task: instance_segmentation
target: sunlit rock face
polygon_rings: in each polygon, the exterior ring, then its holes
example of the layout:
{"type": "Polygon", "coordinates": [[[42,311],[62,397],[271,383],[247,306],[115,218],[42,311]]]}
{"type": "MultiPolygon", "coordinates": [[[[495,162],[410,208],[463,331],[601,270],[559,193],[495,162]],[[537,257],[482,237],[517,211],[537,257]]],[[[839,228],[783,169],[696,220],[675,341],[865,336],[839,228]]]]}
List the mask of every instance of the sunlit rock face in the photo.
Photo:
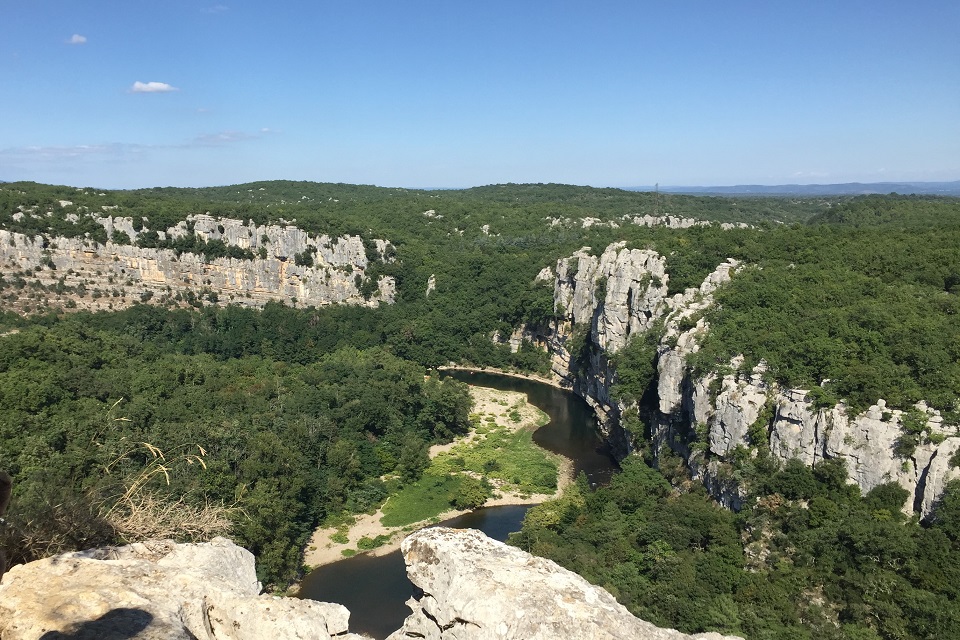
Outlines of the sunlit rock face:
{"type": "Polygon", "coordinates": [[[674,630],[661,628],[635,617],[607,592],[553,562],[490,539],[479,531],[437,527],[417,531],[404,541],[402,547],[409,579],[424,592],[419,598],[407,601],[412,611],[401,629],[390,636],[388,640],[419,638],[430,640],[553,640],[567,639],[608,640],[629,638],[633,640],[682,640],[692,638],[719,640],[735,638],[714,633],[691,636],[674,630]]]}
{"type": "MultiPolygon", "coordinates": [[[[370,283],[368,255],[362,239],[356,236],[314,236],[293,225],[255,225],[232,219],[197,214],[158,234],[161,239],[179,239],[191,234],[201,243],[217,241],[247,252],[247,258],[207,258],[197,253],[143,247],[110,241],[102,244],[83,238],[43,238],[0,230],[0,273],[26,273],[47,286],[61,281],[61,286],[72,288],[82,285],[87,294],[71,298],[81,308],[122,308],[138,302],[198,300],[206,304],[234,304],[258,308],[272,301],[300,307],[346,304],[374,306],[393,303],[396,289],[393,277],[380,276],[370,283]]],[[[133,244],[147,229],[135,230],[132,219],[107,217],[96,219],[106,229],[108,238],[128,238],[133,244]]],[[[391,260],[392,246],[385,240],[372,241],[377,260],[391,260]]]]}
{"type": "Polygon", "coordinates": [[[342,605],[261,595],[252,554],[221,537],[204,544],[177,544],[167,540],[156,540],[127,546],[69,553],[13,567],[0,581],[0,637],[4,640],[35,640],[39,638],[133,638],[147,640],[256,640],[317,639],[362,640],[348,631],[349,612],[342,605]]]}
{"type": "Polygon", "coordinates": [[[910,495],[903,510],[929,516],[948,481],[960,477],[960,470],[948,464],[960,445],[954,430],[944,427],[940,414],[922,402],[917,405],[934,437],[920,444],[908,459],[899,458],[893,450],[902,432],[903,411],[887,408],[883,399],[862,413],[851,416],[844,403],[828,408],[817,408],[808,390],[783,388],[769,380],[764,363],[744,372],[742,355],[733,359],[724,370],[695,374],[687,364],[710,327],[701,314],[714,304],[714,292],[734,276],[741,265],[732,259],[718,266],[699,287],[668,297],[666,260],[653,251],[629,249],[617,242],[595,256],[585,249],[557,262],[554,280],[555,308],[560,318],[543,342],[552,356],[554,376],[567,383],[596,409],[604,431],[618,457],[629,455],[632,443],[644,434],[624,432],[623,417],[638,412],[637,406],[625,406],[610,395],[618,377],[610,360],[631,338],[655,327],[661,332],[657,354],[657,374],[651,406],[645,407],[655,456],[663,448],[683,456],[692,472],[722,504],[739,509],[743,490],[731,476],[730,460],[738,451],[747,454],[761,443],[750,440],[761,437],[774,456],[782,460],[795,458],[810,466],[833,457],[845,461],[849,480],[866,492],[885,482],[899,483],[910,495]],[[570,347],[579,326],[592,348],[571,354],[570,347]]]}

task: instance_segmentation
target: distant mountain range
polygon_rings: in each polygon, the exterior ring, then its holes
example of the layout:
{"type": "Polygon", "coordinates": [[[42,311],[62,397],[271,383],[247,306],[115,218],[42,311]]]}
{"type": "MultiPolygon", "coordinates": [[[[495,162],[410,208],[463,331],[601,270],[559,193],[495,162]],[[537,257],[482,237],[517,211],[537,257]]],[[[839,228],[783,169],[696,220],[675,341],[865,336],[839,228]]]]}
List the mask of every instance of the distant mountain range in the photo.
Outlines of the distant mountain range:
{"type": "MultiPolygon", "coordinates": [[[[708,186],[660,186],[659,191],[667,193],[704,195],[761,195],[765,196],[792,195],[812,196],[829,195],[859,195],[896,193],[905,194],[960,196],[960,180],[948,182],[889,182],[867,183],[815,184],[708,186]]],[[[650,186],[624,188],[633,191],[654,191],[656,187],[650,186]]]]}
{"type": "MultiPolygon", "coordinates": [[[[638,186],[621,188],[628,191],[647,192],[658,190],[664,193],[697,195],[778,196],[787,196],[792,195],[805,196],[862,195],[895,193],[904,194],[954,196],[960,197],[960,180],[945,182],[895,182],[816,184],[706,186],[638,186]]],[[[461,190],[463,187],[438,187],[425,190],[461,190]]],[[[9,181],[0,180],[1,185],[9,181]]]]}

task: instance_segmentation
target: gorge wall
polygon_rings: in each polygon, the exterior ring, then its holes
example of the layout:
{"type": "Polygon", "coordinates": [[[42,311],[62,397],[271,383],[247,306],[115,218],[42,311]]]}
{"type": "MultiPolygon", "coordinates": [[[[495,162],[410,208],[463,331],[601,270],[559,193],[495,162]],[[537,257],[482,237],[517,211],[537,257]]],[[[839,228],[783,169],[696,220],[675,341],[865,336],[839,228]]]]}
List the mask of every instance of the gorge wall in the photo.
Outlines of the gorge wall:
{"type": "Polygon", "coordinates": [[[743,357],[735,358],[724,371],[696,376],[688,365],[688,357],[696,351],[709,326],[700,313],[713,304],[713,293],[743,267],[731,259],[717,267],[698,288],[668,296],[666,259],[651,250],[628,249],[618,242],[596,257],[584,249],[557,263],[555,269],[541,273],[540,279],[553,279],[555,307],[560,319],[541,337],[552,358],[554,375],[568,383],[596,409],[605,433],[618,456],[627,456],[642,433],[632,433],[622,426],[642,408],[624,405],[611,395],[618,376],[610,361],[632,336],[657,331],[657,373],[649,406],[642,407],[649,426],[654,457],[666,449],[683,457],[691,471],[723,505],[738,509],[744,496],[732,461],[739,454],[756,455],[754,438],[761,434],[772,455],[780,460],[797,459],[810,467],[825,459],[837,458],[845,461],[849,479],[865,493],[883,482],[897,482],[910,493],[903,510],[929,516],[946,483],[960,474],[949,462],[960,448],[957,427],[945,424],[940,413],[919,402],[916,408],[925,420],[928,435],[908,458],[897,457],[894,448],[903,431],[904,411],[888,408],[882,398],[861,414],[851,415],[844,403],[828,408],[817,407],[809,390],[782,388],[768,379],[764,365],[743,372],[743,357]]]}
{"type": "Polygon", "coordinates": [[[9,284],[19,282],[19,286],[5,288],[4,306],[22,309],[32,299],[30,285],[36,282],[45,287],[46,293],[34,297],[57,302],[69,308],[118,309],[140,302],[179,304],[236,304],[258,308],[271,301],[302,307],[341,303],[373,306],[394,301],[395,283],[392,277],[368,275],[371,260],[391,261],[392,247],[386,240],[373,240],[374,257],[359,236],[314,236],[292,224],[258,225],[233,219],[194,215],[170,228],[152,233],[152,240],[162,244],[188,238],[200,248],[214,242],[243,257],[217,257],[210,259],[198,252],[136,246],[142,235],[152,232],[142,224],[138,231],[131,218],[96,217],[96,221],[106,230],[108,241],[100,243],[87,237],[35,237],[0,229],[0,273],[9,284]]]}

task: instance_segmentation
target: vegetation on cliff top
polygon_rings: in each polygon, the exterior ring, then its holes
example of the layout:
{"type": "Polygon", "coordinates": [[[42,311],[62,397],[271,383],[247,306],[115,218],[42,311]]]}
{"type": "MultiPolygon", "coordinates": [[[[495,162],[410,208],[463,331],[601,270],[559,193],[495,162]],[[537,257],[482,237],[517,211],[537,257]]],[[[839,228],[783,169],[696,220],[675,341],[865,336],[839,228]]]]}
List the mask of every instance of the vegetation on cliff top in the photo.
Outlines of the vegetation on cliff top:
{"type": "MultiPolygon", "coordinates": [[[[196,506],[210,500],[236,506],[234,535],[257,553],[264,581],[283,583],[299,570],[299,550],[309,530],[328,513],[369,508],[384,496],[383,474],[420,478],[426,446],[466,428],[462,389],[423,381],[424,367],[456,361],[482,366],[544,368],[545,356],[527,344],[516,353],[490,340],[495,331],[504,337],[523,322],[544,323],[554,317],[552,286],[534,282],[539,270],[587,245],[596,253],[613,241],[656,250],[667,258],[671,294],[693,286],[729,256],[752,265],[717,293],[718,306],[707,313],[712,329],[696,361],[701,368],[717,367],[742,351],[748,364],[765,359],[772,377],[791,386],[821,387],[827,400],[845,399],[858,408],[884,397],[894,407],[925,399],[951,416],[959,391],[960,200],[940,198],[900,197],[789,199],[670,196],[552,185],[499,185],[461,191],[414,191],[346,185],[270,182],[209,189],[159,189],[117,192],[17,183],[0,186],[0,228],[42,235],[87,233],[100,242],[99,226],[81,216],[76,226],[64,216],[83,207],[113,216],[147,217],[151,229],[171,226],[189,214],[206,213],[262,223],[289,219],[311,232],[391,239],[398,261],[377,267],[399,283],[398,304],[378,309],[343,308],[293,309],[272,303],[261,311],[213,306],[187,310],[142,305],[118,313],[64,314],[23,273],[3,279],[0,299],[30,289],[44,315],[3,317],[0,352],[0,464],[18,479],[10,531],[59,532],[85,522],[96,524],[97,501],[149,461],[142,450],[106,480],[100,468],[122,443],[146,441],[162,448],[193,442],[205,447],[207,472],[171,475],[171,490],[196,506]],[[623,216],[668,215],[752,224],[751,228],[698,227],[678,230],[637,226],[623,216]],[[427,297],[425,284],[433,274],[437,288],[427,297]]],[[[749,529],[695,502],[663,495],[664,508],[699,514],[717,530],[719,554],[702,562],[720,589],[696,610],[729,617],[757,637],[773,637],[766,622],[750,622],[763,589],[732,569],[740,560],[731,540],[749,529]]],[[[618,581],[601,575],[623,594],[672,594],[667,603],[686,596],[673,590],[701,560],[670,561],[693,547],[662,537],[605,550],[618,581]]],[[[875,575],[853,563],[860,543],[839,541],[822,548],[838,559],[850,582],[822,581],[823,589],[917,587],[915,574],[875,575]]],[[[598,502],[549,534],[577,540],[576,527],[621,527],[621,516],[640,522],[653,517],[621,489],[620,514],[598,502]]],[[[652,345],[638,341],[618,356],[622,394],[640,397],[651,376],[652,345]]],[[[62,545],[83,546],[114,534],[91,525],[62,545]]],[[[851,626],[891,605],[882,597],[866,609],[848,605],[851,626]]],[[[915,594],[917,612],[939,606],[942,590],[915,594]]],[[[897,637],[893,630],[852,628],[848,638],[897,637]]],[[[941,550],[943,540],[921,542],[914,525],[899,523],[916,545],[941,550]]],[[[769,516],[781,529],[794,526],[794,506],[769,516]]],[[[4,544],[26,557],[31,547],[8,537],[4,544]]],[[[789,538],[788,544],[806,553],[810,543],[789,538]]],[[[852,497],[841,513],[862,513],[852,497]]],[[[149,490],[166,489],[158,477],[149,490]]]]}

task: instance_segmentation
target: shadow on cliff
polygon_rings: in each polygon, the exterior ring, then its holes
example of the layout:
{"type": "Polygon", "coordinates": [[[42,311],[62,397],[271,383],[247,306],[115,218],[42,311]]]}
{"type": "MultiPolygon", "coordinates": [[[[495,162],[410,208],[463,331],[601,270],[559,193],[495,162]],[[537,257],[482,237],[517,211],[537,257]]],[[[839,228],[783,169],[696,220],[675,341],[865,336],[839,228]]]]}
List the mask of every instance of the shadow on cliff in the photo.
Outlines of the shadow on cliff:
{"type": "Polygon", "coordinates": [[[70,632],[50,631],[41,636],[39,640],[126,640],[135,637],[150,625],[154,618],[151,614],[140,609],[130,608],[118,608],[107,612],[98,619],[77,624],[70,632]]]}

